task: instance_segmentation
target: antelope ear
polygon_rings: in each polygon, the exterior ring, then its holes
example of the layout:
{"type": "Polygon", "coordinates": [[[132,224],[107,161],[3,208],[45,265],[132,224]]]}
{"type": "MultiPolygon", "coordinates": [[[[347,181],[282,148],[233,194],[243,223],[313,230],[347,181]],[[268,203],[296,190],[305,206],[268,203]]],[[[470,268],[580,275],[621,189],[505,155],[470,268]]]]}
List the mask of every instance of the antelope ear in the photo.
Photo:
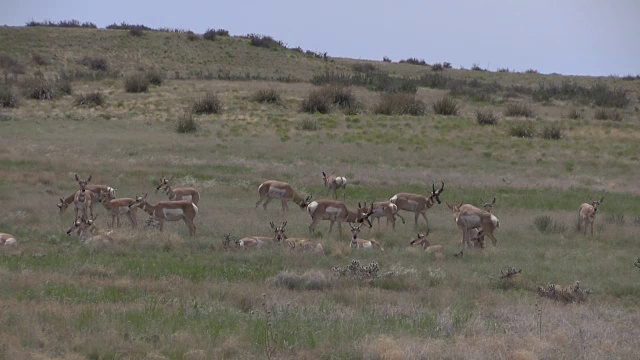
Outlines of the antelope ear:
{"type": "Polygon", "coordinates": [[[57,208],[58,206],[61,210],[62,209],[62,205],[61,204],[57,204],[57,208]]]}
{"type": "Polygon", "coordinates": [[[604,198],[603,196],[600,200],[600,203],[602,203],[604,199],[604,198]]]}
{"type": "Polygon", "coordinates": [[[492,203],[493,204],[495,204],[496,200],[496,197],[494,197],[492,203]]]}
{"type": "Polygon", "coordinates": [[[80,181],[78,174],[75,174],[75,179],[76,181],[80,181]]]}
{"type": "Polygon", "coordinates": [[[64,199],[62,198],[60,198],[61,203],[64,203],[64,199]]]}
{"type": "Polygon", "coordinates": [[[87,183],[91,181],[92,175],[93,174],[90,174],[86,181],[87,181],[87,183]]]}
{"type": "Polygon", "coordinates": [[[452,210],[454,210],[454,206],[450,204],[447,202],[446,203],[447,207],[452,210]]]}
{"type": "Polygon", "coordinates": [[[326,179],[326,173],[323,171],[322,173],[324,178],[325,177],[326,179]]]}
{"type": "Polygon", "coordinates": [[[270,225],[272,229],[275,229],[275,224],[272,222],[270,222],[270,225]]]}
{"type": "Polygon", "coordinates": [[[287,221],[284,221],[282,227],[283,231],[286,226],[287,224],[287,221]]]}

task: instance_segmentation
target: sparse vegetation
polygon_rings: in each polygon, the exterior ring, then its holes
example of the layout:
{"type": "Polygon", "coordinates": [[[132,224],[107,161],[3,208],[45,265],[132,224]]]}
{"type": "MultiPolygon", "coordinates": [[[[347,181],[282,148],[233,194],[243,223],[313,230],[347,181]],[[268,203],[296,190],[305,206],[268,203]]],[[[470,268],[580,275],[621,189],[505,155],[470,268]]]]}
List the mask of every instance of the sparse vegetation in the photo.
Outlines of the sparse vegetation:
{"type": "Polygon", "coordinates": [[[229,32],[227,30],[221,29],[207,29],[203,35],[204,40],[214,41],[218,36],[222,37],[223,36],[229,36],[229,32]]]}
{"type": "Polygon", "coordinates": [[[72,91],[71,82],[64,80],[53,80],[47,79],[43,76],[36,76],[23,79],[19,85],[25,97],[30,99],[43,100],[50,100],[58,98],[64,95],[70,95],[72,91]]]}
{"type": "Polygon", "coordinates": [[[331,287],[331,283],[321,271],[310,271],[300,275],[287,271],[283,271],[276,275],[272,280],[272,282],[275,286],[284,288],[290,290],[324,290],[331,287]]]}
{"type": "Polygon", "coordinates": [[[406,93],[385,93],[380,95],[379,102],[375,105],[374,112],[376,114],[391,115],[408,115],[421,116],[425,114],[425,103],[418,99],[414,95],[406,93]]]}
{"type": "Polygon", "coordinates": [[[330,109],[331,101],[327,95],[327,93],[321,89],[317,89],[310,92],[304,100],[302,101],[300,109],[301,112],[312,113],[319,113],[324,114],[329,113],[330,109]]]}
{"type": "Polygon", "coordinates": [[[461,104],[450,96],[445,96],[438,100],[433,103],[432,106],[434,113],[438,115],[453,116],[457,115],[461,107],[461,104]]]}
{"type": "Polygon", "coordinates": [[[539,74],[539,72],[537,70],[533,69],[528,69],[524,72],[527,74],[539,74]]]}
{"type": "Polygon", "coordinates": [[[136,37],[140,37],[144,35],[144,32],[142,28],[138,27],[130,27],[128,31],[128,35],[131,36],[136,37]]]}
{"type": "Polygon", "coordinates": [[[552,121],[547,121],[543,126],[541,132],[541,137],[548,140],[558,140],[563,138],[563,133],[561,123],[552,121]]]}
{"type": "Polygon", "coordinates": [[[147,92],[149,87],[149,79],[142,73],[136,73],[125,76],[124,81],[124,87],[126,92],[133,93],[140,93],[147,92]]]}
{"type": "Polygon", "coordinates": [[[215,93],[211,92],[207,92],[197,100],[195,102],[192,107],[192,112],[195,114],[218,114],[222,112],[222,103],[219,97],[215,93]]]}
{"type": "Polygon", "coordinates": [[[107,59],[102,57],[94,57],[84,56],[80,61],[81,64],[87,66],[89,69],[97,71],[105,71],[105,72],[109,70],[109,67],[107,59]]]}
{"type": "Polygon", "coordinates": [[[257,47],[262,47],[272,49],[278,49],[286,47],[284,43],[280,41],[276,40],[270,36],[266,35],[250,34],[246,36],[250,39],[250,44],[257,47]]]}
{"type": "Polygon", "coordinates": [[[153,30],[153,29],[142,24],[129,24],[125,22],[123,22],[120,24],[114,23],[110,25],[107,26],[106,29],[115,30],[126,30],[137,29],[150,31],[153,30]]]}
{"type": "Polygon", "coordinates": [[[158,86],[162,85],[163,82],[165,77],[163,73],[161,71],[154,69],[150,69],[152,70],[147,70],[145,73],[146,78],[150,84],[152,84],[158,86]]]}
{"type": "Polygon", "coordinates": [[[432,71],[442,71],[444,68],[442,64],[440,63],[436,63],[432,65],[431,68],[432,71]]]}
{"type": "Polygon", "coordinates": [[[617,111],[600,108],[599,108],[595,110],[594,114],[594,118],[598,120],[607,120],[618,121],[622,121],[622,115],[618,112],[617,111]]]}
{"type": "Polygon", "coordinates": [[[391,63],[393,61],[388,57],[384,56],[383,58],[383,62],[391,63]]]}
{"type": "Polygon", "coordinates": [[[281,97],[280,93],[277,89],[273,88],[269,88],[267,89],[260,89],[255,92],[252,98],[255,101],[261,103],[281,103],[281,97]]]}
{"type": "Polygon", "coordinates": [[[486,71],[486,69],[481,68],[479,65],[474,63],[471,68],[472,71],[486,71]]]}
{"type": "Polygon", "coordinates": [[[3,69],[5,73],[20,74],[25,74],[25,66],[19,61],[15,58],[11,56],[4,54],[0,54],[0,68],[3,69]]]}
{"type": "Polygon", "coordinates": [[[97,28],[96,24],[89,22],[81,22],[77,20],[63,20],[58,22],[44,21],[39,21],[31,20],[26,23],[26,26],[31,27],[51,27],[74,28],[97,28]]]}
{"type": "Polygon", "coordinates": [[[520,121],[513,121],[509,123],[507,132],[510,136],[522,138],[531,138],[535,137],[537,133],[535,121],[534,123],[532,120],[524,120],[520,121]]]}
{"type": "Polygon", "coordinates": [[[99,106],[103,105],[105,101],[105,97],[103,93],[98,90],[78,94],[75,98],[75,105],[78,106],[92,107],[99,106]]]}
{"type": "Polygon", "coordinates": [[[198,131],[199,127],[197,121],[190,112],[185,112],[178,117],[175,123],[175,131],[183,134],[188,133],[192,133],[198,131]]]}
{"type": "Polygon", "coordinates": [[[51,62],[48,58],[41,54],[37,53],[32,53],[31,56],[33,63],[37,65],[42,66],[50,65],[52,63],[51,62]]]}
{"type": "Polygon", "coordinates": [[[13,108],[18,107],[19,103],[18,96],[17,92],[13,83],[8,82],[0,82],[0,106],[6,108],[13,108]]]}
{"type": "Polygon", "coordinates": [[[406,63],[415,65],[428,66],[424,59],[410,58],[407,59],[398,61],[400,62],[398,63],[406,63]]]}
{"type": "Polygon", "coordinates": [[[497,125],[499,120],[498,115],[493,112],[491,109],[483,110],[478,109],[477,111],[476,109],[476,120],[479,125],[497,125]]]}
{"type": "Polygon", "coordinates": [[[504,116],[515,117],[525,117],[530,118],[534,116],[533,108],[528,104],[524,102],[512,102],[507,105],[504,112],[504,116]]]}
{"type": "Polygon", "coordinates": [[[568,229],[567,225],[561,222],[556,221],[550,216],[547,215],[543,216],[538,216],[534,218],[534,225],[537,230],[541,233],[564,233],[568,229]]]}
{"type": "Polygon", "coordinates": [[[565,116],[569,119],[578,119],[582,118],[582,113],[577,109],[572,109],[568,111],[565,116]]]}
{"type": "Polygon", "coordinates": [[[186,34],[187,39],[190,41],[196,41],[200,39],[200,36],[196,34],[192,31],[187,31],[186,34]]]}

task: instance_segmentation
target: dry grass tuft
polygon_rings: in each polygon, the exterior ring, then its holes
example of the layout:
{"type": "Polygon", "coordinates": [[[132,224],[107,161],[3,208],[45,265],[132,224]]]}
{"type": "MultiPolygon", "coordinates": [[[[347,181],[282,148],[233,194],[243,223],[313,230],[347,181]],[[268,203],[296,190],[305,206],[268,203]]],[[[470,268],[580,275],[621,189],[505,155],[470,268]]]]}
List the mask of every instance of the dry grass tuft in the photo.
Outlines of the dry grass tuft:
{"type": "Polygon", "coordinates": [[[281,272],[270,281],[276,286],[285,288],[289,290],[325,290],[331,288],[331,283],[322,272],[315,270],[317,271],[308,271],[301,275],[286,271],[281,272]]]}
{"type": "Polygon", "coordinates": [[[98,90],[85,93],[81,93],[76,96],[74,101],[76,106],[94,107],[103,105],[105,102],[105,95],[101,91],[98,90]]]}
{"type": "Polygon", "coordinates": [[[379,101],[375,106],[373,111],[375,114],[392,115],[409,115],[420,116],[424,115],[426,111],[424,102],[416,98],[415,95],[407,93],[387,93],[380,95],[379,101]]]}
{"type": "Polygon", "coordinates": [[[149,87],[149,80],[144,74],[140,73],[136,73],[128,75],[124,78],[124,87],[126,92],[131,93],[140,93],[147,92],[149,87]]]}
{"type": "Polygon", "coordinates": [[[217,114],[221,113],[222,109],[222,103],[219,97],[215,93],[211,92],[206,92],[203,96],[196,100],[192,107],[192,112],[195,114],[217,114]]]}

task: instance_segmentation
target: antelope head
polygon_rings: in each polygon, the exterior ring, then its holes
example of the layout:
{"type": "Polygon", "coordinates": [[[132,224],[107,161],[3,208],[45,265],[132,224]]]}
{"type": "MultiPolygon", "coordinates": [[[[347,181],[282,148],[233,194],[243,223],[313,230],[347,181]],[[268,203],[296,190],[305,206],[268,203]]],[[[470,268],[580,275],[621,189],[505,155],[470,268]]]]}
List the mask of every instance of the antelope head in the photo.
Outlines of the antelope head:
{"type": "Polygon", "coordinates": [[[76,173],[75,175],[75,179],[78,183],[80,187],[81,191],[83,191],[84,193],[87,184],[91,181],[92,175],[90,174],[88,178],[86,180],[82,180],[76,173]]]}
{"type": "Polygon", "coordinates": [[[83,240],[86,238],[86,232],[94,233],[98,230],[95,224],[95,219],[96,221],[98,214],[93,217],[88,219],[83,216],[80,218],[76,219],[66,232],[69,236],[75,231],[78,236],[83,240]]]}
{"type": "Polygon", "coordinates": [[[230,245],[231,241],[231,234],[229,233],[225,234],[224,233],[223,243],[223,247],[226,249],[228,249],[230,245]]]}
{"type": "Polygon", "coordinates": [[[430,198],[436,201],[437,201],[438,204],[441,204],[441,200],[439,198],[440,194],[443,192],[444,188],[444,182],[441,182],[442,184],[440,188],[441,189],[436,190],[435,188],[435,184],[432,184],[432,192],[430,198]]]}
{"type": "Polygon", "coordinates": [[[299,205],[302,210],[305,210],[311,201],[312,199],[312,195],[310,195],[306,197],[299,205]]]}
{"type": "Polygon", "coordinates": [[[428,241],[427,236],[429,235],[429,231],[427,228],[427,232],[423,234],[421,233],[418,234],[416,239],[413,239],[410,243],[410,245],[421,245],[426,248],[430,246],[430,242],[428,241]]]}
{"type": "Polygon", "coordinates": [[[446,203],[447,207],[452,211],[454,218],[455,222],[457,222],[460,214],[460,207],[464,204],[462,203],[461,203],[457,205],[452,205],[448,203],[446,203]]]}
{"type": "Polygon", "coordinates": [[[496,198],[494,197],[492,202],[489,202],[485,203],[481,197],[480,199],[483,204],[483,209],[491,214],[494,204],[495,206],[496,198]]]}
{"type": "Polygon", "coordinates": [[[162,175],[158,186],[157,187],[155,191],[157,193],[160,189],[165,190],[170,186],[170,182],[173,180],[173,176],[169,179],[165,178],[164,175],[162,175]]]}
{"type": "Polygon", "coordinates": [[[65,202],[66,201],[62,198],[60,198],[60,203],[57,204],[57,206],[60,210],[61,215],[67,208],[68,208],[69,204],[65,202]]]}
{"type": "Polygon", "coordinates": [[[130,208],[138,207],[142,207],[142,204],[147,201],[146,200],[148,194],[146,193],[142,196],[136,196],[135,199],[134,203],[130,204],[129,207],[130,208]]]}
{"type": "Polygon", "coordinates": [[[602,202],[603,202],[604,198],[603,196],[599,201],[592,201],[591,204],[593,207],[594,214],[598,209],[602,202]]]}
{"type": "Polygon", "coordinates": [[[275,234],[275,238],[277,242],[281,242],[287,239],[284,233],[287,222],[285,221],[280,227],[276,226],[273,222],[270,222],[271,228],[274,230],[275,234]]]}
{"type": "Polygon", "coordinates": [[[359,234],[361,230],[360,229],[362,225],[363,224],[361,224],[356,227],[355,225],[354,227],[352,223],[349,223],[352,235],[352,240],[356,240],[358,238],[358,234],[359,234]]]}
{"type": "Polygon", "coordinates": [[[328,186],[328,178],[325,172],[323,170],[322,174],[323,176],[323,180],[325,187],[328,186]]]}

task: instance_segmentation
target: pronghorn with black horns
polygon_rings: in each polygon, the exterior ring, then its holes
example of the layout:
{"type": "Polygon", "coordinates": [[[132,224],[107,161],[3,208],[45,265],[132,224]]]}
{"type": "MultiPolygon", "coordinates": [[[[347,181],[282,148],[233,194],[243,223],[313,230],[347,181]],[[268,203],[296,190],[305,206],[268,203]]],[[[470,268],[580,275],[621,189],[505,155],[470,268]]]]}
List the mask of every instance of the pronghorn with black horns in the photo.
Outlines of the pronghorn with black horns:
{"type": "Polygon", "coordinates": [[[421,214],[428,226],[428,221],[426,215],[427,210],[433,206],[437,202],[439,205],[441,202],[439,197],[444,189],[444,181],[439,189],[435,190],[435,184],[432,184],[432,192],[427,196],[410,193],[399,193],[393,196],[390,200],[390,202],[396,205],[398,209],[415,213],[415,224],[417,227],[419,214],[420,216],[421,214]]]}
{"type": "Polygon", "coordinates": [[[391,223],[393,229],[395,229],[396,221],[396,216],[400,218],[405,225],[405,220],[398,212],[398,206],[390,201],[383,202],[379,202],[371,203],[370,209],[366,202],[362,205],[358,202],[359,211],[366,213],[371,213],[370,219],[377,219],[378,225],[380,227],[380,217],[386,217],[386,226],[388,227],[389,223],[391,223]]]}
{"type": "Polygon", "coordinates": [[[166,179],[162,174],[159,184],[156,189],[156,193],[161,190],[164,190],[170,201],[190,201],[196,205],[198,205],[200,198],[200,194],[196,189],[188,187],[176,188],[172,188],[170,185],[174,177],[173,176],[169,179],[166,179]]]}
{"type": "Polygon", "coordinates": [[[143,196],[137,196],[134,203],[128,206],[131,208],[138,207],[153,217],[159,224],[159,230],[163,232],[163,226],[165,221],[174,221],[183,220],[189,229],[190,236],[194,236],[196,232],[196,227],[194,223],[194,219],[198,213],[198,207],[190,201],[165,201],[152,205],[146,201],[147,193],[143,196]]]}
{"type": "Polygon", "coordinates": [[[327,189],[327,193],[332,190],[333,194],[333,198],[337,200],[337,190],[341,188],[343,189],[343,200],[347,199],[346,198],[346,193],[347,177],[337,176],[333,174],[327,176],[325,172],[322,172],[324,184],[327,189]]]}
{"type": "Polygon", "coordinates": [[[263,207],[266,211],[267,206],[272,199],[277,199],[281,200],[283,211],[288,211],[287,201],[292,201],[298,205],[302,210],[306,209],[312,197],[310,195],[306,198],[301,197],[288,183],[274,180],[268,180],[259,185],[258,190],[260,198],[255,205],[256,208],[264,201],[263,207]]]}

